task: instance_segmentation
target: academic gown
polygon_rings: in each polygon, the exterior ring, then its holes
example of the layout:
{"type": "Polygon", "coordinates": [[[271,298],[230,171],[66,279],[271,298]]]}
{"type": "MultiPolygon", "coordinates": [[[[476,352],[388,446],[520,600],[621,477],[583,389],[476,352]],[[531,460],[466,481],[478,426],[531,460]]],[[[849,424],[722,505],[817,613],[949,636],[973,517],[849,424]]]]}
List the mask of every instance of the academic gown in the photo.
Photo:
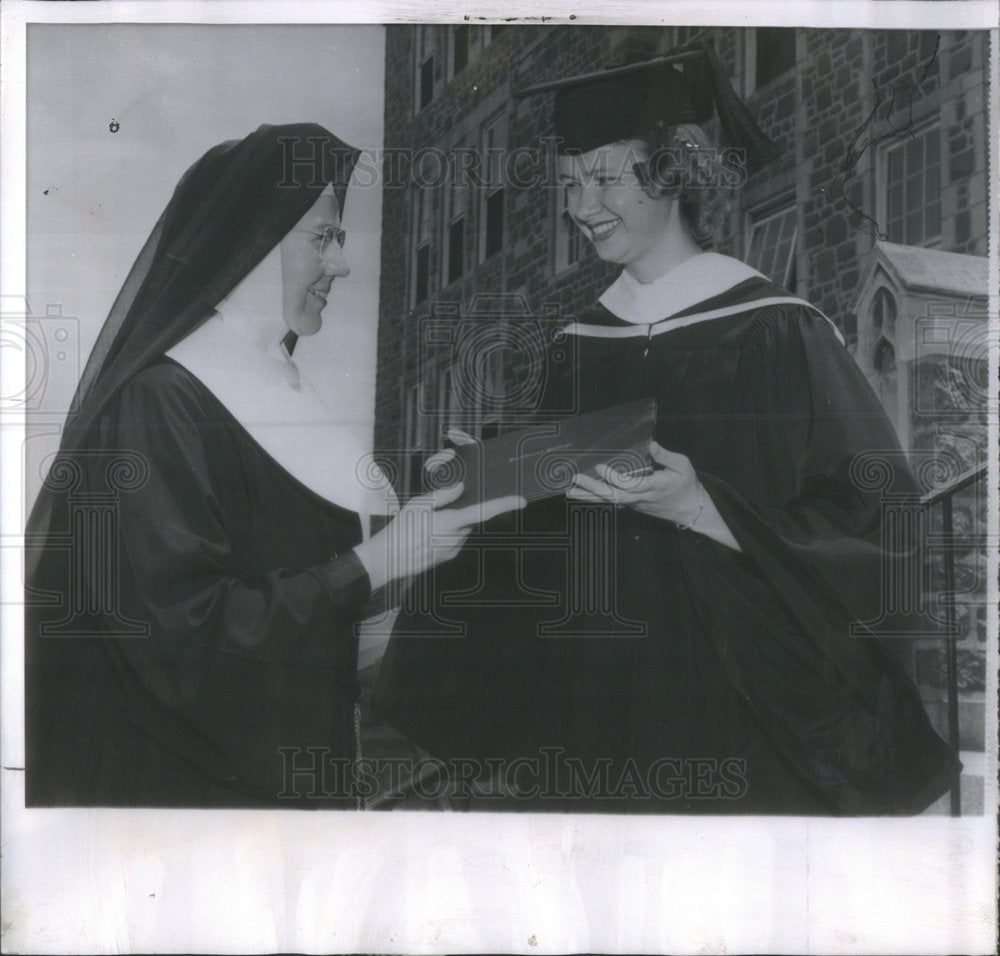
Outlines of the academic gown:
{"type": "Polygon", "coordinates": [[[370,589],[367,573],[351,548],[362,539],[359,516],[318,496],[272,459],[197,377],[166,357],[129,380],[101,417],[83,451],[74,454],[81,480],[72,493],[108,493],[108,460],[118,450],[136,453],[149,465],[142,487],[118,492],[115,613],[75,621],[76,627],[107,634],[145,626],[146,636],[71,637],[56,623],[67,614],[68,551],[47,547],[34,587],[63,597],[57,607],[30,606],[27,618],[27,800],[30,805],[200,806],[351,806],[348,769],[355,755],[353,726],[358,644],[353,629],[370,589]],[[57,636],[38,636],[47,622],[57,636]]]}
{"type": "Polygon", "coordinates": [[[952,784],[960,765],[930,725],[917,694],[892,651],[873,637],[852,636],[851,623],[876,621],[885,602],[883,579],[894,572],[880,541],[881,492],[913,493],[891,424],[828,319],[761,277],[748,279],[659,323],[628,324],[598,304],[567,329],[548,363],[545,408],[588,412],[651,396],[657,403],[656,441],[687,456],[742,550],[735,551],[691,530],[628,509],[547,499],[484,527],[453,563],[436,568],[421,591],[435,599],[401,614],[380,671],[375,701],[395,725],[469,781],[491,779],[492,785],[460,788],[480,808],[655,812],[911,813],[926,807],[952,784]],[[869,491],[850,471],[857,454],[883,452],[890,476],[888,487],[869,491]],[[572,527],[598,530],[573,537],[572,527]]]}

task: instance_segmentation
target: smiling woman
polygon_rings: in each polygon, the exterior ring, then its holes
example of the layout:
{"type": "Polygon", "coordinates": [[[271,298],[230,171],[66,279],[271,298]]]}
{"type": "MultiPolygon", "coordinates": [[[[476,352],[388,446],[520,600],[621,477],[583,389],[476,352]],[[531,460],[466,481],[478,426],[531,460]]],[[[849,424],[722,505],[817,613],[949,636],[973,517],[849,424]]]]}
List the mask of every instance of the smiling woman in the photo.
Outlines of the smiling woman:
{"type": "Polygon", "coordinates": [[[332,189],[327,189],[280,245],[283,280],[283,310],[288,328],[297,335],[310,335],[318,331],[322,324],[321,313],[326,304],[331,284],[335,278],[349,275],[350,267],[343,251],[347,233],[340,226],[339,208],[332,189]]]}
{"type": "Polygon", "coordinates": [[[522,504],[514,498],[479,509],[435,509],[457,498],[460,486],[411,502],[399,514],[392,489],[291,359],[296,336],[316,333],[333,279],[349,274],[339,217],[358,152],[313,123],[261,127],[244,139],[210,149],[183,177],[119,295],[84,372],[60,449],[30,519],[28,537],[37,546],[28,568],[29,601],[26,617],[26,797],[29,805],[199,806],[354,806],[349,775],[343,772],[356,756],[358,638],[354,629],[373,590],[453,556],[474,521],[522,504]],[[299,790],[295,770],[304,759],[321,759],[331,772],[299,790]],[[369,520],[377,514],[392,519],[374,535],[369,520]]]}
{"type": "Polygon", "coordinates": [[[640,282],[647,282],[662,273],[664,264],[678,264],[700,250],[680,214],[676,203],[661,200],[640,177],[638,171],[648,166],[650,156],[646,144],[639,139],[611,144],[582,153],[561,154],[557,159],[559,181],[566,190],[568,213],[604,260],[619,263],[640,282]]]}
{"type": "Polygon", "coordinates": [[[601,258],[624,267],[593,307],[560,330],[546,361],[540,413],[558,435],[559,410],[616,415],[630,402],[656,400],[650,473],[639,477],[598,465],[598,478],[577,474],[565,496],[533,502],[512,526],[488,528],[424,588],[438,603],[402,614],[378,675],[377,702],[400,730],[462,772],[454,787],[482,807],[623,812],[871,814],[920,812],[953,784],[960,764],[931,726],[913,684],[875,632],[893,595],[884,591],[906,571],[914,542],[884,543],[882,495],[912,495],[914,485],[888,420],[832,323],[815,308],[738,260],[711,251],[711,220],[726,192],[776,153],[730,88],[711,48],[696,47],[651,61],[525,91],[556,89],[557,166],[571,216],[601,258]],[[717,114],[728,151],[712,151],[697,125],[717,114]],[[884,488],[874,488],[856,466],[869,460],[885,470],[884,488]],[[523,768],[517,780],[503,766],[523,768]]]}

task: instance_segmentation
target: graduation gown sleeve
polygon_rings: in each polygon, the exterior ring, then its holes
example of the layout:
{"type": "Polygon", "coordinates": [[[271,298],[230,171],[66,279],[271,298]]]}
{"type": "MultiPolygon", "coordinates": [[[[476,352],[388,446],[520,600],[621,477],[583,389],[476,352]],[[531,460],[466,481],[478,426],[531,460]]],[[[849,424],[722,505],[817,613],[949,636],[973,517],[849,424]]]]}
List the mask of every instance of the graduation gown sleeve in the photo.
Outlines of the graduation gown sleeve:
{"type": "Polygon", "coordinates": [[[909,508],[917,507],[914,486],[891,426],[858,367],[824,319],[804,309],[786,307],[761,311],[741,346],[736,388],[747,413],[756,465],[725,475],[702,469],[699,475],[743,550],[746,561],[721,560],[716,547],[689,547],[684,566],[690,596],[728,677],[793,766],[841,812],[915,812],[949,788],[959,768],[952,754],[931,728],[918,696],[892,651],[857,624],[890,620],[901,596],[890,588],[912,569],[908,542],[900,542],[897,553],[882,540],[884,495],[894,495],[909,508]]]}

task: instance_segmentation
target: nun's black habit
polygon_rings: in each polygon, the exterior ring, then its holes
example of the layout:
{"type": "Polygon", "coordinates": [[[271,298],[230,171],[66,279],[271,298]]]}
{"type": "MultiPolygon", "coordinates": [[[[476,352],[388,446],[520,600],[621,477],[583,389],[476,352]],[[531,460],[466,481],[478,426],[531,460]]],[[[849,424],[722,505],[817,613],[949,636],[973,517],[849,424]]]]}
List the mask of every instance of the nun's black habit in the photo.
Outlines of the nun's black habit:
{"type": "Polygon", "coordinates": [[[186,174],[132,270],[91,355],[62,443],[30,520],[26,630],[26,709],[27,799],[28,805],[230,806],[339,804],[348,799],[346,768],[354,756],[357,644],[353,629],[370,588],[367,575],[351,548],[362,539],[359,514],[322,497],[275,460],[197,376],[165,354],[187,338],[271,251],[331,186],[341,207],[357,152],[317,125],[263,126],[243,140],[211,150],[186,174]]]}

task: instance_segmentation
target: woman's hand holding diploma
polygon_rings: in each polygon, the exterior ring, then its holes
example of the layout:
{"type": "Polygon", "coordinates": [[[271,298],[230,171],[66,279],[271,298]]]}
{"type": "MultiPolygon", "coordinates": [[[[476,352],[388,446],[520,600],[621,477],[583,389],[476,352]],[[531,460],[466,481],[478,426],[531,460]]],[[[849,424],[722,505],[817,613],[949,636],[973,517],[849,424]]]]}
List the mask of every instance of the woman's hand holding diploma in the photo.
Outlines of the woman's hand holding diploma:
{"type": "Polygon", "coordinates": [[[619,472],[605,465],[597,465],[599,479],[580,474],[573,477],[574,485],[567,492],[567,498],[579,501],[608,503],[633,508],[641,513],[672,522],[683,528],[705,535],[737,551],[741,549],[697,475],[690,461],[685,455],[668,451],[654,441],[650,443],[650,454],[657,468],[650,474],[638,477],[619,472]]]}

